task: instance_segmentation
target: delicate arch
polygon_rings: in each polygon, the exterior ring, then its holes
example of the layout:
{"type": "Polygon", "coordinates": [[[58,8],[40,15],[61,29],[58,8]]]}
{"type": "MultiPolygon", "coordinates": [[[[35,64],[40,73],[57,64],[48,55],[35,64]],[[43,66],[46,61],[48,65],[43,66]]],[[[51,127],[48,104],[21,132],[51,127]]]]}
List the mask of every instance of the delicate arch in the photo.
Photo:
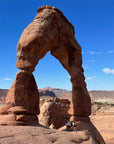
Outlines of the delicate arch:
{"type": "Polygon", "coordinates": [[[32,72],[34,71],[35,67],[40,59],[43,58],[48,51],[51,51],[51,54],[57,58],[66,70],[67,70],[71,77],[72,87],[72,100],[71,107],[69,111],[70,115],[86,116],[90,115],[91,111],[91,101],[88,92],[86,88],[85,78],[83,74],[82,61],[82,57],[81,48],[77,41],[76,40],[74,34],[75,34],[74,29],[74,28],[70,22],[66,19],[62,12],[57,9],[56,8],[47,6],[48,7],[42,6],[38,11],[38,13],[32,23],[26,28],[22,34],[17,46],[17,61],[16,65],[18,68],[32,72]]]}
{"type": "Polygon", "coordinates": [[[0,110],[0,125],[29,125],[38,124],[38,119],[37,115],[40,113],[39,104],[39,95],[38,88],[35,81],[34,77],[32,73],[35,69],[35,67],[40,59],[44,57],[47,52],[50,51],[52,55],[56,57],[71,76],[72,88],[72,98],[69,113],[71,116],[69,121],[77,121],[79,130],[87,129],[90,133],[90,139],[92,142],[96,141],[104,144],[104,141],[90,121],[89,117],[88,117],[91,113],[91,102],[90,97],[86,88],[85,78],[83,73],[82,62],[82,57],[81,48],[75,38],[74,33],[74,28],[70,22],[66,18],[61,11],[54,7],[44,6],[38,9],[38,13],[32,23],[26,28],[22,34],[17,46],[17,60],[16,64],[17,68],[22,69],[17,74],[15,80],[12,85],[7,95],[6,99],[5,104],[0,110]]]}

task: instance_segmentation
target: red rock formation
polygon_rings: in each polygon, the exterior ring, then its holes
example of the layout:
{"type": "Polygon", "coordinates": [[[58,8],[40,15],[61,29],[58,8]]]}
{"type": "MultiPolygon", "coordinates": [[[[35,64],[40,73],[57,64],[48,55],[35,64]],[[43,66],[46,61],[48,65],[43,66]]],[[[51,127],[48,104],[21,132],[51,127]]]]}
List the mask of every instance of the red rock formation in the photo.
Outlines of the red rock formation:
{"type": "Polygon", "coordinates": [[[28,72],[29,71],[19,71],[16,76],[14,83],[13,82],[12,86],[9,91],[6,98],[6,102],[5,102],[6,104],[11,103],[15,104],[13,105],[16,106],[21,106],[25,108],[27,112],[27,114],[34,114],[36,115],[40,113],[39,108],[39,95],[38,90],[33,74],[28,72]]]}
{"type": "Polygon", "coordinates": [[[47,90],[43,90],[39,92],[40,96],[45,96],[56,97],[55,93],[52,91],[47,90]]]}
{"type": "Polygon", "coordinates": [[[68,113],[68,110],[70,105],[70,101],[66,99],[52,98],[51,99],[43,101],[44,100],[40,100],[41,105],[40,110],[39,120],[40,124],[45,125],[43,126],[49,127],[53,125],[53,128],[57,129],[65,125],[68,120],[69,120],[70,116],[68,113]]]}
{"type": "Polygon", "coordinates": [[[72,97],[71,110],[70,108],[69,113],[70,115],[85,116],[89,116],[91,113],[91,102],[90,97],[86,88],[85,78],[83,73],[82,62],[82,55],[81,48],[77,41],[76,42],[74,28],[70,22],[66,19],[62,12],[57,9],[53,7],[44,7],[46,6],[42,7],[37,11],[40,13],[38,13],[33,21],[23,32],[17,46],[17,61],[16,66],[21,69],[26,70],[31,72],[34,71],[35,67],[40,59],[43,58],[48,51],[51,51],[51,54],[57,58],[66,70],[67,70],[71,77],[71,81],[73,86],[72,93],[72,97]]]}
{"type": "MultiPolygon", "coordinates": [[[[35,67],[38,63],[40,59],[44,57],[47,52],[50,51],[52,55],[58,59],[63,66],[68,72],[71,77],[72,87],[72,100],[70,108],[69,113],[72,116],[71,119],[80,121],[89,119],[88,117],[91,113],[91,101],[90,97],[86,88],[85,78],[83,73],[82,62],[82,53],[81,48],[75,38],[75,33],[74,28],[70,22],[66,18],[61,11],[54,7],[44,6],[38,9],[38,13],[32,23],[27,26],[23,32],[17,46],[17,60],[16,65],[18,69],[25,70],[18,73],[16,79],[8,93],[6,100],[6,104],[9,104],[12,108],[12,104],[14,105],[15,109],[10,109],[10,113],[13,114],[13,119],[11,116],[12,121],[17,121],[25,123],[30,122],[37,119],[30,116],[30,118],[25,116],[21,116],[17,118],[17,114],[25,113],[30,115],[34,115],[39,113],[38,100],[39,95],[37,89],[35,81],[32,73],[35,69],[35,67]],[[15,106],[22,106],[20,108],[15,106]],[[21,113],[20,111],[21,108],[21,113]]],[[[9,112],[5,107],[5,112],[9,112]]],[[[0,119],[1,123],[4,121],[0,119]]],[[[1,112],[3,115],[4,111],[1,112]]]]}
{"type": "MultiPolygon", "coordinates": [[[[39,94],[38,90],[34,77],[31,72],[25,71],[19,71],[16,76],[15,80],[12,85],[9,91],[8,91],[6,99],[5,104],[0,110],[0,114],[4,114],[4,118],[3,115],[1,119],[0,118],[0,123],[3,124],[7,123],[8,122],[4,121],[5,117],[6,114],[8,114],[6,117],[11,117],[11,115],[14,115],[15,119],[15,120],[11,120],[13,121],[12,123],[16,124],[16,120],[17,122],[17,124],[20,122],[24,124],[32,123],[30,122],[33,120],[36,124],[37,118],[37,116],[36,115],[40,113],[39,106],[39,94]],[[30,120],[31,118],[32,120],[30,120]],[[28,119],[28,123],[27,121],[28,119]]],[[[10,120],[8,120],[8,121],[12,121],[10,120]]]]}

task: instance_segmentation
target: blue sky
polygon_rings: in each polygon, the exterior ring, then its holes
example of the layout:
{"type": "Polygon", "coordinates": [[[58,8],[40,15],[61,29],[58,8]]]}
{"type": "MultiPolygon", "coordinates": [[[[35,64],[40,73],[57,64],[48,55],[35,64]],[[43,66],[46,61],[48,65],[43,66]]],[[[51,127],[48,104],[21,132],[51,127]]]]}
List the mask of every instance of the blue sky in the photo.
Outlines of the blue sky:
{"type": "MultiPolygon", "coordinates": [[[[15,78],[16,73],[19,69],[16,68],[16,46],[23,30],[34,18],[37,13],[37,8],[43,5],[49,5],[54,6],[60,9],[68,19],[74,26],[75,30],[75,36],[82,48],[83,56],[83,61],[84,73],[86,78],[87,86],[88,90],[114,90],[114,0],[0,0],[0,63],[0,88],[10,88],[15,78]]],[[[71,90],[72,86],[70,80],[70,78],[67,72],[55,58],[48,53],[47,55],[40,61],[35,70],[34,75],[38,85],[38,88],[49,87],[59,88],[71,90]]]]}

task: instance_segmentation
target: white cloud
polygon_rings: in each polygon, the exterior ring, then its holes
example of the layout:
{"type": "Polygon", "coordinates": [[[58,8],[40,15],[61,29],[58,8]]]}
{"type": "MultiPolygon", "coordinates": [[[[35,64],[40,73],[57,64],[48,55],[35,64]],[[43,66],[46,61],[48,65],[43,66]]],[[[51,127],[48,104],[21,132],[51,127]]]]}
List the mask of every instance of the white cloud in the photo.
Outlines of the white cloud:
{"type": "Polygon", "coordinates": [[[86,53],[91,54],[96,54],[92,51],[89,51],[86,53]]]}
{"type": "Polygon", "coordinates": [[[96,54],[101,54],[101,52],[96,52],[96,54]]]}
{"type": "Polygon", "coordinates": [[[86,80],[92,80],[96,78],[96,76],[92,76],[94,77],[86,77],[86,80]]]}
{"type": "Polygon", "coordinates": [[[13,81],[12,80],[11,78],[3,78],[3,80],[9,81],[13,81]]]}
{"type": "Polygon", "coordinates": [[[87,53],[92,55],[97,54],[101,54],[101,52],[97,52],[89,51],[87,53]]]}
{"type": "Polygon", "coordinates": [[[106,68],[105,67],[102,71],[108,74],[114,74],[114,69],[106,68]]]}
{"type": "Polygon", "coordinates": [[[94,63],[96,61],[94,60],[88,60],[88,62],[90,62],[94,63]]]}
{"type": "Polygon", "coordinates": [[[114,50],[106,52],[109,53],[111,54],[114,53],[114,50]]]}

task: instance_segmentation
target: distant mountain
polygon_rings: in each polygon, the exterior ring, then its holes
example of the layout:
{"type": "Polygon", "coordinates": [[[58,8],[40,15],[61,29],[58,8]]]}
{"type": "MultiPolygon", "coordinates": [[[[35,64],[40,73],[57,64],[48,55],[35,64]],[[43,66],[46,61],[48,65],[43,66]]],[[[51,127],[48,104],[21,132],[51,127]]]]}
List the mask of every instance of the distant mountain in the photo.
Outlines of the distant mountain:
{"type": "Polygon", "coordinates": [[[91,97],[91,99],[95,100],[102,99],[114,99],[114,90],[110,91],[96,90],[92,91],[89,91],[89,93],[91,97]]]}
{"type": "MultiPolygon", "coordinates": [[[[72,94],[72,91],[70,91],[63,89],[56,88],[46,87],[47,88],[39,89],[40,96],[45,98],[45,97],[49,98],[47,97],[54,97],[65,98],[70,99],[72,94]]],[[[89,91],[89,93],[91,97],[92,100],[105,99],[114,99],[114,90],[110,91],[96,90],[92,91],[89,91]]],[[[7,95],[8,89],[0,89],[0,104],[2,100],[2,104],[4,100],[2,99],[5,99],[6,95],[7,95]]]]}
{"type": "Polygon", "coordinates": [[[5,97],[6,97],[8,90],[9,89],[0,89],[0,98],[5,97]]]}
{"type": "Polygon", "coordinates": [[[4,104],[5,102],[5,98],[7,94],[8,90],[9,89],[0,89],[0,104],[4,104]]]}
{"type": "Polygon", "coordinates": [[[42,91],[38,91],[40,92],[40,96],[45,96],[56,97],[55,93],[53,91],[47,90],[40,90],[42,91]]]}
{"type": "MultiPolygon", "coordinates": [[[[110,91],[98,90],[92,90],[94,91],[89,91],[90,96],[92,100],[105,99],[114,99],[114,90],[110,91]]],[[[48,90],[54,93],[55,93],[56,97],[63,98],[65,98],[70,99],[72,95],[72,91],[70,91],[63,89],[59,89],[47,87],[46,88],[40,89],[40,91],[44,90],[48,90]]]]}

